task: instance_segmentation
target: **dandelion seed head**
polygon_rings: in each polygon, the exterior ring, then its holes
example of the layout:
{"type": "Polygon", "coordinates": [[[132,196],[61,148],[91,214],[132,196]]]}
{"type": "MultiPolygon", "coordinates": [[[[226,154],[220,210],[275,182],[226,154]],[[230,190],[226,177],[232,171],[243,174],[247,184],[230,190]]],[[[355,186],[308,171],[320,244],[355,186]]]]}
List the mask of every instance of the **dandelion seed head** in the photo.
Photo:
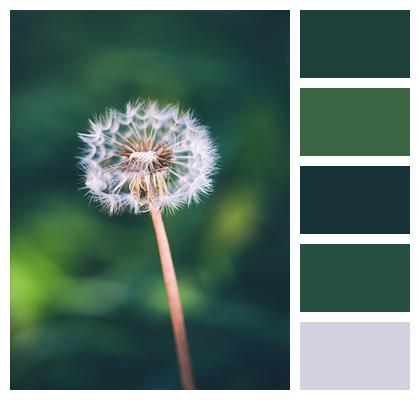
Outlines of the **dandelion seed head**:
{"type": "Polygon", "coordinates": [[[103,116],[98,116],[89,121],[90,127],[88,133],[78,133],[84,147],[79,163],[84,179],[84,186],[91,198],[110,214],[115,214],[127,211],[136,214],[154,209],[163,209],[174,211],[182,206],[200,202],[201,195],[208,195],[212,190],[212,177],[216,169],[218,154],[206,128],[198,123],[190,112],[182,112],[177,105],[169,105],[162,108],[155,102],[137,102],[128,103],[124,112],[109,108],[103,116]]]}

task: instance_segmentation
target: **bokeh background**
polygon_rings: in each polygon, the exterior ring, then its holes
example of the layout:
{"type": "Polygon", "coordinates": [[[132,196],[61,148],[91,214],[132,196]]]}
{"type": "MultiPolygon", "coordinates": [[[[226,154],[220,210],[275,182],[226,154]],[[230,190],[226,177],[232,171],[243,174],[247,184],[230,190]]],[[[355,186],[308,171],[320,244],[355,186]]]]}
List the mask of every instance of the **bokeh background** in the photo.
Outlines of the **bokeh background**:
{"type": "Polygon", "coordinates": [[[16,389],[172,389],[180,387],[167,303],[153,231],[148,215],[109,217],[88,204],[81,191],[75,160],[80,145],[75,132],[86,131],[88,118],[110,106],[123,107],[127,100],[141,97],[193,107],[202,122],[209,126],[220,148],[221,162],[214,193],[199,206],[185,209],[165,218],[181,289],[197,384],[199,389],[289,389],[289,13],[280,11],[260,12],[80,12],[20,11],[11,13],[12,126],[11,147],[12,186],[11,267],[11,388],[16,389]]]}

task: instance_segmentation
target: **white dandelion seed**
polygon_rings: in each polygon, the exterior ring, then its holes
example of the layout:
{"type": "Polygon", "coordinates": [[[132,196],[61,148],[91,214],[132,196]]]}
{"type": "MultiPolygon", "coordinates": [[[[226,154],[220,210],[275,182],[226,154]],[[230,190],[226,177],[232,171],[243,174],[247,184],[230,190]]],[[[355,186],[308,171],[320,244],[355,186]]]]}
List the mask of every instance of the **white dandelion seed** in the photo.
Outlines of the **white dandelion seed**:
{"type": "Polygon", "coordinates": [[[126,211],[136,214],[153,210],[167,209],[172,211],[185,204],[197,203],[202,195],[206,195],[212,191],[212,176],[216,170],[217,150],[210,138],[208,130],[197,122],[190,112],[181,112],[178,106],[172,104],[160,109],[156,102],[137,102],[127,104],[125,113],[111,108],[102,116],[90,121],[89,133],[79,133],[79,138],[84,142],[84,150],[79,163],[84,175],[84,186],[93,200],[101,205],[110,214],[120,213],[126,211]]]}
{"type": "Polygon", "coordinates": [[[181,112],[178,106],[170,105],[160,109],[156,102],[136,102],[127,104],[125,113],[111,108],[105,115],[91,120],[89,132],[78,134],[84,145],[84,150],[79,162],[84,178],[84,186],[93,201],[99,203],[110,215],[127,211],[137,214],[143,212],[150,212],[156,236],[168,299],[180,372],[181,381],[183,389],[195,389],[194,381],[179,290],[170,249],[160,209],[174,210],[185,204],[197,203],[202,195],[208,195],[212,189],[212,176],[216,170],[217,151],[209,136],[208,130],[199,124],[190,112],[181,112]]]}

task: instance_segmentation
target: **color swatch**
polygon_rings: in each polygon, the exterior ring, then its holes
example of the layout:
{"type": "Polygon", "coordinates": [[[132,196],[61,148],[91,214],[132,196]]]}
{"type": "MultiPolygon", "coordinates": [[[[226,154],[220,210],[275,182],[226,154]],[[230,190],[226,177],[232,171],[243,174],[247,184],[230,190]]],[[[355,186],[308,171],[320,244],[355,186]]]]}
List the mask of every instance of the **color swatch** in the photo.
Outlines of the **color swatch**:
{"type": "Polygon", "coordinates": [[[410,90],[405,88],[380,89],[352,88],[345,89],[337,88],[330,89],[317,88],[313,89],[301,89],[300,98],[301,105],[300,116],[301,156],[408,156],[410,152],[410,90]]]}
{"type": "Polygon", "coordinates": [[[408,234],[410,230],[410,191],[409,187],[410,177],[409,167],[394,166],[390,167],[344,167],[340,166],[332,167],[314,167],[301,167],[300,187],[301,207],[301,234],[408,234]]]}
{"type": "Polygon", "coordinates": [[[406,390],[410,388],[410,324],[410,273],[410,172],[410,88],[399,80],[404,88],[396,87],[396,80],[376,79],[355,81],[350,78],[410,78],[410,10],[306,10],[300,12],[300,76],[311,80],[301,79],[300,107],[300,132],[300,231],[301,235],[300,254],[300,388],[328,390],[371,389],[383,390],[396,389],[406,390]]]}
{"type": "Polygon", "coordinates": [[[410,12],[405,10],[353,10],[327,11],[323,10],[309,11],[301,11],[300,20],[300,50],[301,78],[400,78],[408,78],[410,74],[410,12]]]}
{"type": "Polygon", "coordinates": [[[301,244],[300,259],[301,268],[300,273],[301,284],[300,291],[301,296],[300,304],[301,312],[410,312],[410,245],[401,244],[301,244]]]}
{"type": "Polygon", "coordinates": [[[409,347],[410,337],[410,323],[400,322],[356,323],[357,322],[309,323],[301,323],[301,389],[334,389],[338,390],[359,389],[409,389],[410,384],[409,379],[410,351],[409,347]]]}

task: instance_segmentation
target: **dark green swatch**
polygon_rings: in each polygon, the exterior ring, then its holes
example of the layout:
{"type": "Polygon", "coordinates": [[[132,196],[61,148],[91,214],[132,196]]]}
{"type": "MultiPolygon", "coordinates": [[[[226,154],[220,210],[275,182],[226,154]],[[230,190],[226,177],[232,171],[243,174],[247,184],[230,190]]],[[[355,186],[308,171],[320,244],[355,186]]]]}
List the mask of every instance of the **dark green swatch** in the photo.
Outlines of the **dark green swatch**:
{"type": "Polygon", "coordinates": [[[300,112],[301,118],[300,130],[301,146],[301,155],[306,156],[408,156],[410,152],[410,90],[405,88],[387,89],[364,89],[319,89],[301,89],[301,108],[300,112]]]}
{"type": "Polygon", "coordinates": [[[376,78],[408,78],[410,74],[410,12],[405,10],[367,10],[359,11],[351,10],[330,11],[321,10],[317,11],[301,11],[300,18],[300,46],[301,78],[319,77],[332,78],[345,77],[376,78]]]}
{"type": "Polygon", "coordinates": [[[300,275],[300,307],[302,312],[410,312],[410,250],[409,245],[403,244],[372,244],[360,245],[337,244],[317,245],[310,244],[301,246],[300,275]]]}
{"type": "Polygon", "coordinates": [[[342,167],[334,167],[301,167],[300,180],[300,221],[302,234],[410,234],[410,167],[393,166],[369,167],[362,166],[342,167]]]}

